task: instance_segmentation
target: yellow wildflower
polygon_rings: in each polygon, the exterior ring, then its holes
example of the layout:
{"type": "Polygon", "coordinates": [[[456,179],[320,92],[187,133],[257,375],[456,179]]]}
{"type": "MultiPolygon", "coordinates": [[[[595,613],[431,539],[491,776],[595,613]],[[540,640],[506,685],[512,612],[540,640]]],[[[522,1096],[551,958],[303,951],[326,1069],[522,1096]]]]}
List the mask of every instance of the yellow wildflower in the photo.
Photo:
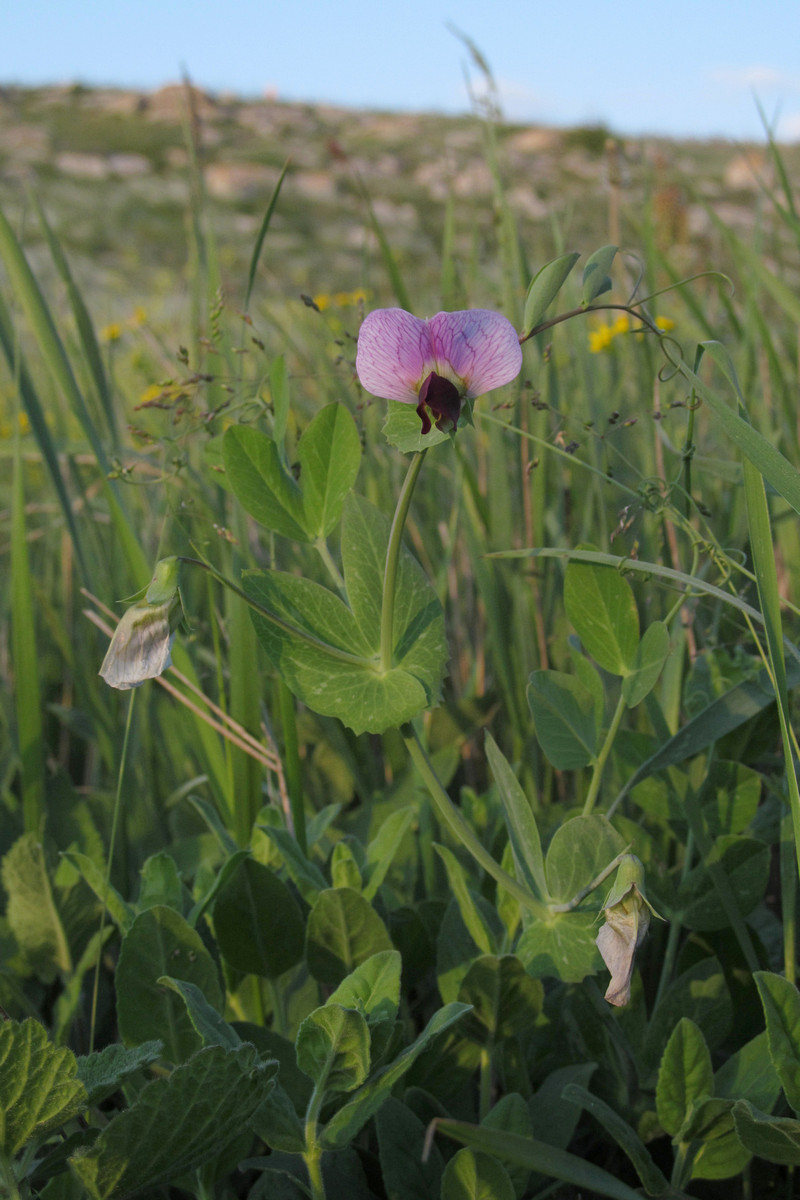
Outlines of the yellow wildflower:
{"type": "Polygon", "coordinates": [[[120,323],[114,322],[104,327],[100,332],[101,340],[110,343],[120,340],[122,333],[122,327],[120,323]]]}

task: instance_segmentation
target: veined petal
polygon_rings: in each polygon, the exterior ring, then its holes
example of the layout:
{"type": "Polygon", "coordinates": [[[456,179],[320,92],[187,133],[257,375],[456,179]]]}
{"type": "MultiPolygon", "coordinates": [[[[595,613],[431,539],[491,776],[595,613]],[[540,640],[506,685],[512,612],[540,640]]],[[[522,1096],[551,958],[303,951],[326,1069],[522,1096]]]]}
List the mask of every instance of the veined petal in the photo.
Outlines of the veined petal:
{"type": "Polygon", "coordinates": [[[384,398],[416,404],[421,383],[435,367],[428,322],[398,308],[375,310],[366,316],[359,332],[356,365],[358,376],[364,388],[374,395],[384,398]]]}
{"type": "Polygon", "coordinates": [[[440,312],[427,322],[438,373],[463,383],[468,398],[475,398],[514,379],[522,368],[522,352],[517,333],[509,321],[502,315],[490,310],[473,309],[453,312],[440,312]]]}

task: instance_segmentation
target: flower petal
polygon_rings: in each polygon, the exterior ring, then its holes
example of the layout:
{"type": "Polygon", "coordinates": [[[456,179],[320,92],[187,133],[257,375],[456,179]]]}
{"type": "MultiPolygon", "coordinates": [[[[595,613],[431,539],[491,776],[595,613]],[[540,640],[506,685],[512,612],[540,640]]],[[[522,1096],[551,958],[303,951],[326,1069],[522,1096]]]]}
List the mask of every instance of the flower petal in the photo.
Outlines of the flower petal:
{"type": "Polygon", "coordinates": [[[450,377],[454,374],[465,384],[467,397],[474,398],[513,380],[522,368],[522,352],[517,333],[509,321],[500,314],[490,310],[474,309],[448,313],[442,311],[428,321],[437,373],[450,377]]]}
{"type": "Polygon", "coordinates": [[[383,398],[417,404],[420,384],[435,367],[428,323],[399,308],[375,310],[366,316],[359,332],[356,365],[358,376],[364,388],[369,392],[383,398]]]}

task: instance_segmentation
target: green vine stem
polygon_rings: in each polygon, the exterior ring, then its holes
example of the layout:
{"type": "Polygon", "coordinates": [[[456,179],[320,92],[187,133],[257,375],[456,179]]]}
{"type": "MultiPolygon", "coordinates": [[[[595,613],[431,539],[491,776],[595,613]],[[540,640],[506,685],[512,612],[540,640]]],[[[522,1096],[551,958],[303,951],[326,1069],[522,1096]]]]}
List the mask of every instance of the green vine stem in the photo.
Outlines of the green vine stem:
{"type": "Polygon", "coordinates": [[[325,1093],[323,1089],[316,1084],[306,1111],[305,1126],[305,1136],[306,1148],[303,1157],[308,1172],[311,1191],[312,1200],[326,1200],[326,1195],[321,1167],[322,1149],[318,1140],[318,1120],[325,1093]]]}
{"type": "Polygon", "coordinates": [[[524,907],[541,919],[547,919],[549,909],[498,865],[481,843],[469,824],[447,795],[416,732],[411,725],[404,725],[400,731],[411,759],[426,785],[440,817],[483,869],[524,907]]]}
{"type": "Polygon", "coordinates": [[[590,815],[596,802],[602,780],[604,769],[623,716],[627,706],[623,695],[621,694],[603,745],[595,761],[594,770],[582,812],[583,817],[590,815]]]}
{"type": "Polygon", "coordinates": [[[393,635],[396,585],[399,557],[403,533],[415,485],[427,450],[414,453],[399,495],[388,542],[384,575],[381,620],[380,655],[381,671],[385,673],[391,670],[393,663],[393,635]]]}
{"type": "Polygon", "coordinates": [[[125,772],[136,693],[135,688],[130,691],[129,703],[117,780],[117,784],[107,860],[100,923],[97,957],[95,967],[92,994],[89,1041],[89,1055],[93,1052],[95,1039],[100,967],[104,942],[103,935],[105,927],[111,873],[121,801],[122,786],[125,772]]]}

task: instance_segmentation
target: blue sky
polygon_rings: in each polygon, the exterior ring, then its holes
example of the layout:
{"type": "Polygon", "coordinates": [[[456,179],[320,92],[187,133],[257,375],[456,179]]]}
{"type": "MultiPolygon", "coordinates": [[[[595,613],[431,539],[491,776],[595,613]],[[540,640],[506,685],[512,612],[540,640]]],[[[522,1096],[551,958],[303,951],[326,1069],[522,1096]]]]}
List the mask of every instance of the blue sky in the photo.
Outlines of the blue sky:
{"type": "Polygon", "coordinates": [[[800,0],[673,0],[661,6],[644,0],[564,0],[559,4],[518,0],[285,0],[24,0],[3,7],[0,83],[80,82],[152,88],[178,79],[183,67],[202,88],[258,96],[270,91],[287,100],[324,101],[347,106],[458,112],[467,110],[467,53],[447,26],[454,23],[474,40],[492,67],[509,118],[551,124],[606,122],[614,132],[762,138],[756,96],[783,139],[800,141],[800,0]]]}

